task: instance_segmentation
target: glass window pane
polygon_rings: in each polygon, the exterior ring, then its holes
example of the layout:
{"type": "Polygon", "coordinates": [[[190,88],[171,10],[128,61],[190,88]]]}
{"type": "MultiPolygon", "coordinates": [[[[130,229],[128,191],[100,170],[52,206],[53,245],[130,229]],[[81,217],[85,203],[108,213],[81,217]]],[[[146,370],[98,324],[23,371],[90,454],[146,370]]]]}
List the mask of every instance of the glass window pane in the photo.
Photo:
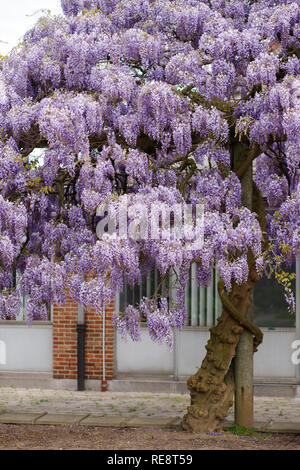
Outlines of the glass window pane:
{"type": "MultiPolygon", "coordinates": [[[[254,294],[253,298],[254,306],[254,320],[257,325],[263,327],[295,327],[295,315],[290,314],[288,310],[288,305],[285,299],[284,293],[284,289],[272,276],[269,280],[267,276],[264,276],[257,284],[254,289],[254,294]]],[[[288,272],[295,272],[296,267],[295,263],[289,268],[284,268],[288,272]]],[[[295,280],[292,283],[292,288],[295,296],[295,280]]]]}

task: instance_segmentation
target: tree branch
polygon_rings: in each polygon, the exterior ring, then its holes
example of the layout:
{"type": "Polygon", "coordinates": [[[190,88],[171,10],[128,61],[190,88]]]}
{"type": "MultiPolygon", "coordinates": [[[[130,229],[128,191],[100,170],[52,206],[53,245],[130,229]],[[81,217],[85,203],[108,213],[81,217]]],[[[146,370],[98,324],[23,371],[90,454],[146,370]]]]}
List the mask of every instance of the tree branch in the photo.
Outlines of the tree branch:
{"type": "Polygon", "coordinates": [[[240,180],[242,179],[250,165],[262,152],[258,144],[254,144],[250,149],[247,158],[243,164],[237,169],[236,174],[240,180]]]}
{"type": "Polygon", "coordinates": [[[256,352],[258,347],[262,342],[263,338],[263,334],[261,330],[253,323],[241,315],[229,298],[225,292],[224,281],[220,280],[218,283],[218,292],[224,307],[231,317],[238,322],[241,326],[245,328],[253,334],[254,338],[254,352],[256,352]]]}

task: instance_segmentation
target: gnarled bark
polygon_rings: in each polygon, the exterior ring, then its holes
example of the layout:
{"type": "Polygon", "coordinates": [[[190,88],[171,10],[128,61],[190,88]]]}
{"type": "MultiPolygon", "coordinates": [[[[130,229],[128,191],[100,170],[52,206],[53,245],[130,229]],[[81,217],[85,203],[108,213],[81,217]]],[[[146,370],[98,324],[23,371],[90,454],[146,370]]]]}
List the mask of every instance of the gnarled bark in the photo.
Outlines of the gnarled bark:
{"type": "Polygon", "coordinates": [[[258,279],[257,273],[252,269],[247,283],[240,285],[235,284],[229,296],[226,295],[222,281],[219,284],[219,291],[223,305],[223,311],[216,326],[210,328],[211,336],[206,346],[207,353],[199,370],[189,378],[187,383],[191,396],[191,404],[182,422],[183,428],[190,431],[199,432],[211,432],[221,429],[221,424],[233,403],[234,383],[232,361],[241,332],[246,328],[254,335],[255,349],[262,340],[262,332],[251,322],[244,318],[251,301],[251,294],[254,286],[258,279]]]}

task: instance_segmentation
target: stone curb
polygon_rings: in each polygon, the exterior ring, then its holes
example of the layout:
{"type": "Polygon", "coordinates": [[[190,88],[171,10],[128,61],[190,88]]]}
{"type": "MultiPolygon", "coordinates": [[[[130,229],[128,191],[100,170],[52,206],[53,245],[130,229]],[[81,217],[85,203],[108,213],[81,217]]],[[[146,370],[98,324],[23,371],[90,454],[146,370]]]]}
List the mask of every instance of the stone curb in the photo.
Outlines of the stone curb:
{"type": "Polygon", "coordinates": [[[89,414],[84,414],[78,415],[80,414],[62,413],[47,413],[43,416],[38,418],[35,422],[35,424],[52,425],[72,425],[76,424],[76,425],[80,424],[82,420],[83,420],[89,416],[89,414]]]}
{"type": "Polygon", "coordinates": [[[31,413],[33,412],[27,413],[21,413],[5,412],[0,415],[0,424],[35,424],[36,420],[37,420],[47,414],[45,413],[47,412],[41,413],[31,413]]]}
{"type": "MultiPolygon", "coordinates": [[[[181,418],[177,416],[168,418],[160,417],[120,416],[106,416],[93,414],[53,413],[35,413],[31,412],[25,413],[19,413],[0,411],[0,424],[27,424],[50,425],[79,425],[99,427],[156,427],[181,429],[181,418]]],[[[300,423],[280,422],[271,422],[255,422],[252,429],[259,432],[286,433],[300,433],[300,423]]],[[[229,427],[233,425],[233,421],[225,420],[222,427],[229,427]]]]}
{"type": "Polygon", "coordinates": [[[121,416],[107,416],[97,415],[91,414],[80,422],[80,425],[88,426],[105,427],[127,427],[131,417],[121,416]]]}

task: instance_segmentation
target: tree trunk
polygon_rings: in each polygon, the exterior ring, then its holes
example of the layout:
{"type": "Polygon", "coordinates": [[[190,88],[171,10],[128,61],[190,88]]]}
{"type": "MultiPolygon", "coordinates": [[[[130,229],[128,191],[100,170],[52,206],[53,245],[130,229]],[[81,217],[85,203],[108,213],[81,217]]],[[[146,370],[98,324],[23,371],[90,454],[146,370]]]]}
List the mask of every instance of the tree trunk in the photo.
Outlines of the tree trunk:
{"type": "MultiPolygon", "coordinates": [[[[233,365],[235,389],[235,406],[234,415],[235,423],[241,426],[245,426],[249,428],[253,427],[254,410],[253,387],[253,336],[248,330],[244,330],[241,335],[236,349],[236,353],[233,361],[233,365]]],[[[249,308],[246,314],[246,318],[251,321],[253,321],[253,303],[249,308]]]]}
{"type": "MultiPolygon", "coordinates": [[[[233,368],[235,387],[235,411],[234,415],[236,424],[250,428],[253,427],[254,408],[253,389],[253,339],[252,334],[246,330],[241,333],[239,341],[236,348],[236,353],[233,362],[233,368]]],[[[244,173],[240,180],[242,193],[241,197],[242,201],[242,205],[252,211],[253,207],[253,173],[251,164],[244,173]]],[[[239,143],[234,145],[233,152],[234,167],[236,171],[241,168],[248,155],[248,146],[239,143]]],[[[253,321],[253,297],[251,297],[251,303],[245,315],[248,320],[253,321]]]]}
{"type": "MultiPolygon", "coordinates": [[[[236,385],[236,418],[239,424],[250,425],[253,418],[253,398],[252,375],[253,353],[262,341],[263,335],[260,329],[252,323],[251,309],[253,288],[259,279],[252,253],[248,253],[249,276],[247,283],[240,285],[234,284],[232,290],[228,296],[225,291],[223,281],[219,281],[218,289],[223,305],[223,311],[216,326],[210,328],[211,336],[206,346],[207,352],[200,369],[188,379],[187,383],[191,396],[191,403],[182,422],[183,428],[190,431],[199,432],[211,432],[221,429],[222,422],[227,415],[229,409],[232,405],[236,385]],[[233,362],[236,353],[236,348],[242,335],[242,339],[238,349],[238,358],[233,362]],[[237,379],[235,384],[234,373],[237,379]]],[[[236,143],[230,147],[233,166],[241,181],[243,205],[256,211],[263,235],[266,231],[265,204],[261,194],[253,182],[251,167],[253,158],[259,153],[257,148],[250,150],[248,145],[236,143]]],[[[263,239],[263,250],[267,245],[267,241],[263,239]]]]}
{"type": "Polygon", "coordinates": [[[191,404],[188,408],[187,413],[184,417],[182,423],[184,429],[195,432],[209,432],[220,430],[223,421],[233,403],[234,387],[232,360],[235,355],[237,343],[244,328],[250,329],[256,338],[256,345],[262,341],[262,335],[259,329],[244,318],[252,300],[251,294],[254,286],[258,279],[257,273],[252,269],[247,283],[239,286],[235,284],[228,298],[219,282],[221,297],[224,308],[216,326],[210,328],[211,336],[206,346],[207,352],[200,369],[188,379],[187,383],[191,396],[191,404]]]}

